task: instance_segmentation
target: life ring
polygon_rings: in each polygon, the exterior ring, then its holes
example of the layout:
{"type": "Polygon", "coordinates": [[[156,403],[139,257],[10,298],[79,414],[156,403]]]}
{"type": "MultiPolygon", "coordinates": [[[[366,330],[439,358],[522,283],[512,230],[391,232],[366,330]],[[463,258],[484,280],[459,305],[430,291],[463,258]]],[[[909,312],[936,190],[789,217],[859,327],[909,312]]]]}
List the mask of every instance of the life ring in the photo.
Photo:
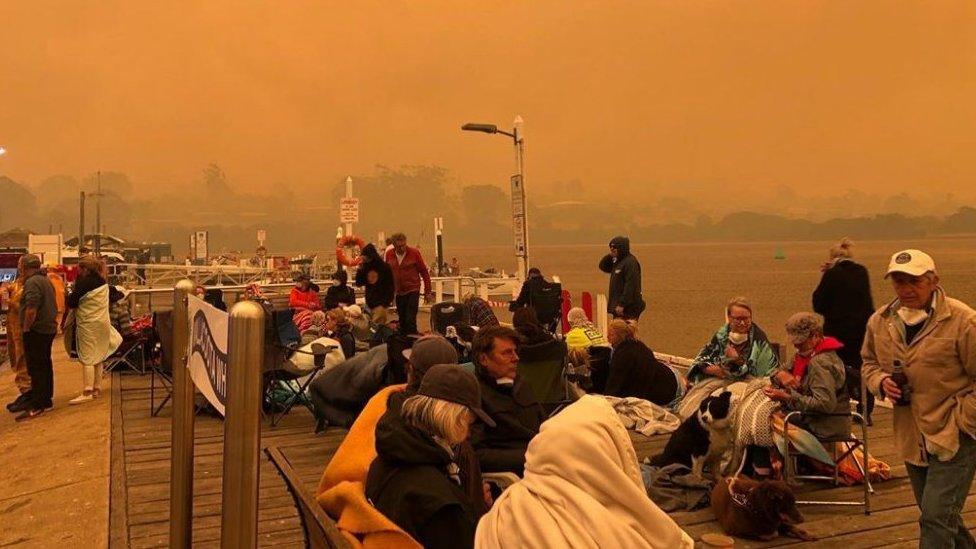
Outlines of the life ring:
{"type": "Polygon", "coordinates": [[[349,235],[339,238],[336,249],[336,258],[339,263],[345,266],[351,267],[358,266],[363,262],[363,258],[361,254],[354,258],[350,258],[346,255],[345,248],[354,246],[361,252],[366,244],[364,240],[354,235],[349,235]]]}

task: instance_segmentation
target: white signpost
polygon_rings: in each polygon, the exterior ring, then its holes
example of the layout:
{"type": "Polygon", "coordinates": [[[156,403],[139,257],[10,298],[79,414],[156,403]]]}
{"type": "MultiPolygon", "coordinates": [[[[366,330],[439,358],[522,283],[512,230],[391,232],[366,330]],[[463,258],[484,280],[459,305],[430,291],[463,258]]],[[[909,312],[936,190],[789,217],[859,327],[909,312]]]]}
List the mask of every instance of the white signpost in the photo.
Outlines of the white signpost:
{"type": "Polygon", "coordinates": [[[194,243],[194,259],[207,261],[208,257],[208,231],[195,231],[195,238],[190,241],[194,243]]]}
{"type": "Polygon", "coordinates": [[[262,229],[257,231],[257,238],[259,245],[260,246],[264,246],[266,239],[266,231],[262,229]]]}

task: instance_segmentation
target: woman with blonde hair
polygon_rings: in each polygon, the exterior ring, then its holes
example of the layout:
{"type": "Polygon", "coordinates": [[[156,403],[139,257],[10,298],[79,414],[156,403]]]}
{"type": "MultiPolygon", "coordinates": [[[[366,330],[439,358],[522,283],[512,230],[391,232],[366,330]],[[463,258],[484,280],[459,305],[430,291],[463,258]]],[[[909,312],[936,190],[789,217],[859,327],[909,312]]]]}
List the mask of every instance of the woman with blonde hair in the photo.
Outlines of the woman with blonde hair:
{"type": "Polygon", "coordinates": [[[875,398],[868,391],[866,411],[861,403],[861,361],[860,351],[863,343],[868,321],[874,311],[869,274],[865,267],[853,261],[853,242],[846,237],[829,249],[829,261],[822,266],[822,277],[812,296],[813,310],[824,317],[823,333],[827,336],[832,336],[844,344],[836,353],[846,367],[846,380],[849,397],[859,402],[857,409],[869,421],[875,398]]]}
{"type": "Polygon", "coordinates": [[[326,313],[327,320],[325,325],[328,333],[322,334],[339,341],[346,359],[352,358],[356,352],[356,339],[352,331],[352,326],[348,318],[346,311],[341,308],[335,308],[326,313]]]}
{"type": "Polygon", "coordinates": [[[432,366],[423,377],[417,394],[406,399],[400,408],[389,408],[376,426],[376,458],[370,466],[365,485],[366,495],[377,509],[426,548],[471,548],[473,544],[477,519],[472,499],[461,487],[460,469],[457,463],[459,446],[469,439],[471,425],[476,419],[494,427],[494,422],[482,409],[479,383],[473,374],[456,365],[441,364],[432,366]]]}
{"type": "Polygon", "coordinates": [[[608,326],[608,338],[613,348],[608,377],[604,394],[617,397],[637,397],[665,407],[674,407],[684,394],[685,384],[683,376],[668,366],[658,361],[651,349],[636,337],[636,323],[630,320],[614,319],[608,326]]]}
{"type": "MultiPolygon", "coordinates": [[[[67,300],[67,305],[74,317],[73,346],[82,365],[84,387],[81,395],[68,402],[72,404],[81,404],[99,396],[102,373],[101,363],[115,352],[121,343],[123,337],[112,327],[109,311],[109,288],[105,280],[106,267],[103,261],[92,255],[85,255],[79,262],[78,267],[79,275],[67,300]]],[[[69,330],[65,335],[70,336],[69,330]]]]}

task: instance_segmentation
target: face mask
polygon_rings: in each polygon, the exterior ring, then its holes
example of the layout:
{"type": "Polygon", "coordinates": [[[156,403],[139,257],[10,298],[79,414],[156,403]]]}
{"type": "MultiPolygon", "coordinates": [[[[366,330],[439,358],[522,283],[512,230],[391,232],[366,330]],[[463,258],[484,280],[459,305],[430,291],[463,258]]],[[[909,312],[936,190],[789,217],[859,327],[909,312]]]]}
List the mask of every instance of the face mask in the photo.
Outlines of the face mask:
{"type": "Polygon", "coordinates": [[[496,384],[502,386],[510,386],[514,385],[514,379],[505,377],[507,378],[502,378],[496,379],[496,384]]]}
{"type": "Polygon", "coordinates": [[[738,345],[744,343],[748,338],[748,333],[741,333],[729,331],[729,339],[733,344],[738,345]]]}
{"type": "Polygon", "coordinates": [[[909,326],[915,326],[925,322],[929,316],[929,312],[925,310],[906,308],[908,307],[900,307],[897,311],[897,313],[904,323],[909,326]]]}

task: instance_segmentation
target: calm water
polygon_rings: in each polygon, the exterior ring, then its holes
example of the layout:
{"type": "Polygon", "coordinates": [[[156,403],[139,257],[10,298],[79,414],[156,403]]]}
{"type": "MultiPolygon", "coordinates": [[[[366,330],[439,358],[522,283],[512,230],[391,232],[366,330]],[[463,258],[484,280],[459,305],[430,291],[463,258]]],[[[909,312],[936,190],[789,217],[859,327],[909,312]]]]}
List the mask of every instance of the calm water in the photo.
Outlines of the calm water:
{"type": "MultiPolygon", "coordinates": [[[[748,243],[635,245],[633,251],[642,264],[644,296],[649,305],[641,320],[641,335],[655,350],[692,357],[724,320],[724,305],[732,296],[743,295],[752,301],[757,323],[776,341],[785,341],[784,322],[791,313],[811,308],[810,297],[820,278],[819,268],[832,242],[748,243]],[[774,260],[776,247],[782,247],[786,260],[774,260]]],[[[950,295],[971,305],[976,304],[976,236],[915,241],[858,241],[854,249],[855,259],[870,270],[876,306],[890,300],[893,294],[883,275],[891,254],[901,249],[918,248],[932,255],[939,269],[942,284],[950,295]]],[[[558,275],[577,304],[581,291],[606,293],[608,277],[595,267],[607,248],[600,246],[533,246],[531,264],[540,267],[547,276],[558,275]]],[[[510,247],[450,248],[446,257],[458,256],[463,266],[492,266],[512,272],[515,264],[510,247]]]]}

